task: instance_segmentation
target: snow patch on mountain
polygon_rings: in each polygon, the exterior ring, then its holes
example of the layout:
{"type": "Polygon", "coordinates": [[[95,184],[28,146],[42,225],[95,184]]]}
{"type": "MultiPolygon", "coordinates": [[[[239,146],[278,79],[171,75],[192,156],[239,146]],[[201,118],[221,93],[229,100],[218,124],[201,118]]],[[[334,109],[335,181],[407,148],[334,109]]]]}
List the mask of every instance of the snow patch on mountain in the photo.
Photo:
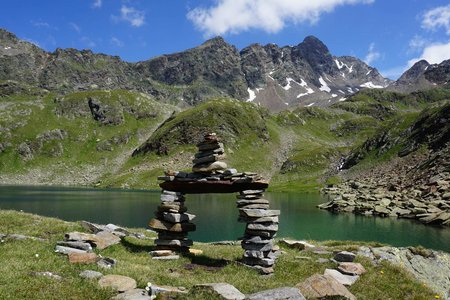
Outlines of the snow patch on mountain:
{"type": "Polygon", "coordinates": [[[253,102],[256,97],[256,95],[255,91],[254,91],[249,88],[247,89],[249,96],[249,98],[245,101],[248,102],[253,102]]]}
{"type": "Polygon", "coordinates": [[[380,85],[376,85],[372,82],[370,81],[368,82],[367,82],[363,84],[360,85],[360,87],[370,88],[373,89],[377,89],[384,88],[384,87],[380,85]]]}
{"type": "Polygon", "coordinates": [[[318,89],[325,92],[331,92],[331,90],[329,86],[327,84],[322,77],[322,76],[319,77],[319,82],[321,83],[321,87],[318,89]]]}
{"type": "Polygon", "coordinates": [[[342,69],[343,68],[345,64],[341,62],[336,59],[334,60],[338,68],[338,69],[342,69]]]}

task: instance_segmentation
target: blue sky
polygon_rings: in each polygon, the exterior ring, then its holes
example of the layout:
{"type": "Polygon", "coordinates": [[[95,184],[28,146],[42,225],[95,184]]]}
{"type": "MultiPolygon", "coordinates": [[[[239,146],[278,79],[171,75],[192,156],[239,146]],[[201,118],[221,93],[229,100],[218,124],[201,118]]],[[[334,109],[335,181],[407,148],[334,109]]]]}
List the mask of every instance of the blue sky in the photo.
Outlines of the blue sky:
{"type": "Polygon", "coordinates": [[[315,35],[325,43],[333,55],[352,55],[364,60],[387,76],[394,79],[417,59],[424,58],[435,64],[450,57],[450,2],[440,0],[200,0],[71,0],[53,0],[3,0],[0,12],[0,26],[14,33],[19,37],[37,44],[46,50],[53,51],[58,47],[63,48],[91,49],[96,52],[119,56],[124,60],[133,62],[194,47],[211,37],[221,35],[230,43],[240,49],[252,43],[275,43],[281,46],[298,44],[308,35],[315,35]]]}

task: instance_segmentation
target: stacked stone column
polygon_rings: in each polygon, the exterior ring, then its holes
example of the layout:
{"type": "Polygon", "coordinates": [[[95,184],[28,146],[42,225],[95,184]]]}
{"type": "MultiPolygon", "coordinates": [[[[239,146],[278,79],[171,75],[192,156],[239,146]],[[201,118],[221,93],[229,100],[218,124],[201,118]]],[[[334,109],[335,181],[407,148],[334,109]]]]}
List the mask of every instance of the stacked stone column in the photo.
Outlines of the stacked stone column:
{"type": "Polygon", "coordinates": [[[193,244],[192,240],[188,239],[188,232],[195,231],[196,227],[191,221],[195,218],[195,215],[186,213],[187,209],[185,205],[185,195],[181,193],[162,190],[161,197],[160,196],[161,202],[157,209],[156,218],[150,221],[149,226],[153,229],[158,232],[158,239],[154,240],[158,249],[163,250],[187,251],[189,247],[193,244]]]}
{"type": "MultiPolygon", "coordinates": [[[[200,173],[206,175],[211,175],[219,171],[225,170],[227,168],[227,164],[222,161],[225,157],[223,144],[219,142],[218,136],[214,133],[204,135],[204,140],[197,145],[198,151],[195,155],[195,157],[192,162],[193,162],[193,166],[192,171],[195,173],[200,173]]],[[[215,178],[213,177],[211,178],[205,178],[205,180],[210,180],[215,178]]]]}
{"type": "Polygon", "coordinates": [[[269,274],[273,272],[273,268],[276,258],[275,252],[273,251],[274,245],[273,239],[278,231],[279,216],[280,210],[269,210],[269,201],[262,198],[265,190],[247,190],[240,192],[237,196],[237,206],[239,210],[239,217],[238,221],[246,223],[245,233],[241,245],[244,250],[245,250],[242,261],[245,264],[260,269],[262,273],[269,274]]]}

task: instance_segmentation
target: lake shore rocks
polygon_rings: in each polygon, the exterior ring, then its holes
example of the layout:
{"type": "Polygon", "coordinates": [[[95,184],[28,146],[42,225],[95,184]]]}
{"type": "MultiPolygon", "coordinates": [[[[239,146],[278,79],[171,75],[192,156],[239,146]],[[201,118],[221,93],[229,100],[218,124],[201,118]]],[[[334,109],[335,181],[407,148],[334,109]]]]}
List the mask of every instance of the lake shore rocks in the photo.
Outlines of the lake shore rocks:
{"type": "Polygon", "coordinates": [[[356,214],[398,218],[415,219],[425,224],[444,226],[450,226],[450,175],[443,173],[438,176],[430,178],[426,183],[416,186],[405,187],[385,181],[380,181],[373,179],[368,179],[356,181],[349,181],[334,187],[326,187],[321,191],[330,197],[331,201],[318,205],[319,208],[329,210],[335,212],[351,212],[356,214]]]}

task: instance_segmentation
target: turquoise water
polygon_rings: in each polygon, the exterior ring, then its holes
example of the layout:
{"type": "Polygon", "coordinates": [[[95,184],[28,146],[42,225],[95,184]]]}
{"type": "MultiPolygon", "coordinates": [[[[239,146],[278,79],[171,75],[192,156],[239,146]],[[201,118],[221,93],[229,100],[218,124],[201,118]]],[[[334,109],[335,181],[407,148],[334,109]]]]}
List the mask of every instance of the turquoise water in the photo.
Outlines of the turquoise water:
{"type": "MultiPolygon", "coordinates": [[[[444,250],[450,253],[450,230],[423,225],[415,221],[359,216],[351,214],[335,214],[317,209],[316,205],[326,200],[319,194],[297,193],[268,193],[264,196],[270,201],[271,208],[281,210],[279,237],[289,237],[297,239],[328,240],[354,240],[377,241],[397,246],[407,246],[422,245],[429,248],[444,250]]],[[[46,216],[57,217],[69,221],[86,220],[103,224],[112,223],[129,227],[146,227],[159,203],[159,191],[147,191],[108,189],[92,189],[48,187],[0,186],[0,209],[14,209],[46,216]]],[[[188,195],[186,202],[189,212],[198,216],[193,220],[198,230],[189,235],[193,240],[205,242],[224,240],[234,240],[240,237],[244,230],[244,224],[237,222],[238,211],[235,205],[235,195],[188,195]]]]}

